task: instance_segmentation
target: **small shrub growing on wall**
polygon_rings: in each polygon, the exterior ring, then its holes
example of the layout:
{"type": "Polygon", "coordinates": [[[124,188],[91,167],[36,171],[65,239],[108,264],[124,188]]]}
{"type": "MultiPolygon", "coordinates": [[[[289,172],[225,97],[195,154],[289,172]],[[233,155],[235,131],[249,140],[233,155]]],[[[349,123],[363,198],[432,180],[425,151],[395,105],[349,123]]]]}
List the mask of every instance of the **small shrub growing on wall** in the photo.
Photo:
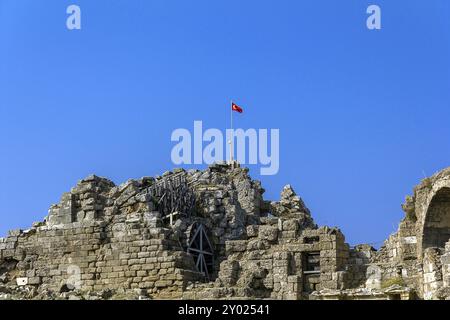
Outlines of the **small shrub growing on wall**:
{"type": "Polygon", "coordinates": [[[391,278],[383,281],[380,288],[385,289],[395,285],[404,286],[405,286],[405,283],[403,279],[399,277],[395,277],[397,278],[391,278]]]}

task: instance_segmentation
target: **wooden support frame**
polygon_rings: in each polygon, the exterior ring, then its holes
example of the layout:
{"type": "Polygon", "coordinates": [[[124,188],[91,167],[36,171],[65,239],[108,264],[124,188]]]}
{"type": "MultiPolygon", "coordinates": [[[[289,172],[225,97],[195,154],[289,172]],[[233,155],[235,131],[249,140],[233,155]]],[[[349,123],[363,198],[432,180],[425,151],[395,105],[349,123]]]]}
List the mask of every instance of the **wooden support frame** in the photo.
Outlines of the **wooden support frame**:
{"type": "Polygon", "coordinates": [[[211,273],[213,269],[214,265],[214,252],[213,247],[208,237],[206,228],[203,224],[199,223],[194,223],[191,229],[191,236],[188,240],[188,245],[187,252],[191,254],[194,258],[195,265],[198,272],[202,273],[205,277],[205,279],[209,281],[211,277],[211,273]]]}

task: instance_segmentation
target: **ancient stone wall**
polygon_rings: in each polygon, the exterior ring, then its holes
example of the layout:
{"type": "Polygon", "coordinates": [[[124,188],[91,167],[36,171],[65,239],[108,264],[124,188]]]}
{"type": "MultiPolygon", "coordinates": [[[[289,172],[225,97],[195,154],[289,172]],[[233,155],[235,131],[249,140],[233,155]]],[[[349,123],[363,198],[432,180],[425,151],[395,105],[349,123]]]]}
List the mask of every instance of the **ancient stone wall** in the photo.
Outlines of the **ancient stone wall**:
{"type": "Polygon", "coordinates": [[[263,200],[264,190],[259,181],[252,180],[247,170],[234,163],[213,165],[202,171],[176,169],[161,176],[130,180],[117,186],[108,179],[92,176],[80,181],[70,192],[64,193],[59,203],[50,207],[49,214],[43,222],[34,223],[30,229],[11,231],[7,237],[0,239],[0,296],[41,299],[67,298],[88,299],[124,298],[253,299],[444,299],[450,297],[450,220],[450,168],[422,181],[402,207],[406,214],[399,226],[398,232],[390,236],[378,251],[368,245],[348,246],[342,233],[337,227],[317,226],[304,202],[289,184],[282,190],[280,201],[263,200]]]}
{"type": "Polygon", "coordinates": [[[441,256],[445,256],[445,244],[450,238],[450,169],[446,169],[430,177],[425,179],[415,188],[412,196],[408,196],[403,206],[405,217],[399,226],[398,232],[390,237],[374,257],[373,262],[380,266],[383,280],[387,280],[395,278],[401,283],[409,288],[413,289],[420,298],[433,299],[443,296],[438,291],[443,287],[442,274],[445,267],[441,262],[441,256]]]}
{"type": "Polygon", "coordinates": [[[28,285],[39,285],[41,289],[46,289],[58,293],[75,288],[87,291],[99,291],[105,289],[145,289],[150,293],[162,292],[171,296],[171,292],[182,291],[187,281],[199,279],[199,275],[192,271],[192,259],[183,251],[178,242],[171,238],[169,230],[152,225],[151,216],[136,214],[121,222],[112,225],[105,222],[79,222],[55,226],[38,226],[24,232],[12,232],[0,246],[5,248],[1,253],[2,261],[8,261],[15,272],[7,274],[8,280],[25,278],[28,285]]]}
{"type": "Polygon", "coordinates": [[[185,289],[188,282],[205,281],[205,274],[198,272],[193,255],[188,252],[192,226],[196,224],[205,225],[212,243],[215,265],[211,266],[211,278],[217,277],[219,263],[225,258],[225,244],[226,240],[246,238],[246,226],[250,223],[259,223],[259,212],[262,205],[262,191],[259,182],[249,179],[247,169],[216,165],[204,171],[192,171],[176,170],[155,178],[148,177],[137,180],[131,180],[119,186],[106,179],[92,176],[83,180],[69,192],[63,195],[59,204],[51,206],[48,216],[44,222],[35,224],[28,230],[11,231],[7,238],[0,240],[0,270],[2,274],[2,282],[33,286],[52,292],[59,293],[76,288],[84,291],[117,290],[125,291],[142,289],[145,294],[156,294],[160,297],[178,297],[185,289]],[[194,215],[185,211],[187,201],[178,201],[180,196],[186,197],[186,192],[180,194],[174,181],[182,176],[197,201],[191,205],[194,215]],[[167,208],[174,208],[170,215],[162,215],[167,208]],[[250,215],[246,210],[252,210],[250,215]]]}

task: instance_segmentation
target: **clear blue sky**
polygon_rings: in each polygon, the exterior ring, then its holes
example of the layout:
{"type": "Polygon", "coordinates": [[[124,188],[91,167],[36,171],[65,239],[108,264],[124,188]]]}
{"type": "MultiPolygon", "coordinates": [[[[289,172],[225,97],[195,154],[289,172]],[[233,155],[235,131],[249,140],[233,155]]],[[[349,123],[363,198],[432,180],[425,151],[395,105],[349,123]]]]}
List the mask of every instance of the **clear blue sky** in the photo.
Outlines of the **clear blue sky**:
{"type": "Polygon", "coordinates": [[[351,244],[366,242],[380,244],[397,226],[403,215],[400,205],[425,174],[430,175],[450,164],[450,0],[345,1],[327,0],[291,1],[129,0],[114,1],[86,0],[0,0],[0,235],[13,228],[25,228],[46,216],[48,207],[80,180],[92,172],[120,183],[128,179],[157,174],[173,167],[170,157],[172,129],[193,127],[193,120],[203,120],[205,126],[225,129],[228,123],[230,98],[236,99],[246,110],[236,121],[236,125],[243,128],[279,128],[281,137],[280,173],[271,177],[258,177],[256,167],[251,172],[264,183],[267,199],[277,199],[284,184],[291,183],[309,206],[317,223],[340,226],[351,244]],[[366,27],[366,7],[376,3],[382,8],[382,31],[369,31],[366,27]],[[77,3],[82,9],[82,31],[69,31],[66,27],[66,7],[77,3]]]}

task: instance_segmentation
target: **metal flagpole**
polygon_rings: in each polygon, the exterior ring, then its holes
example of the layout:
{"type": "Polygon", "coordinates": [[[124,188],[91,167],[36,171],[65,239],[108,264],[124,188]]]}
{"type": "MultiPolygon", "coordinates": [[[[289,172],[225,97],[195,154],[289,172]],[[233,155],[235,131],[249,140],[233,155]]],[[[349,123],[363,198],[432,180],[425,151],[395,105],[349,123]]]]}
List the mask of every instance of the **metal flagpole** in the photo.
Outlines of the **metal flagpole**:
{"type": "Polygon", "coordinates": [[[233,106],[233,101],[231,100],[230,110],[231,122],[230,141],[229,139],[230,149],[230,164],[233,164],[233,155],[234,151],[233,141],[233,106]]]}

